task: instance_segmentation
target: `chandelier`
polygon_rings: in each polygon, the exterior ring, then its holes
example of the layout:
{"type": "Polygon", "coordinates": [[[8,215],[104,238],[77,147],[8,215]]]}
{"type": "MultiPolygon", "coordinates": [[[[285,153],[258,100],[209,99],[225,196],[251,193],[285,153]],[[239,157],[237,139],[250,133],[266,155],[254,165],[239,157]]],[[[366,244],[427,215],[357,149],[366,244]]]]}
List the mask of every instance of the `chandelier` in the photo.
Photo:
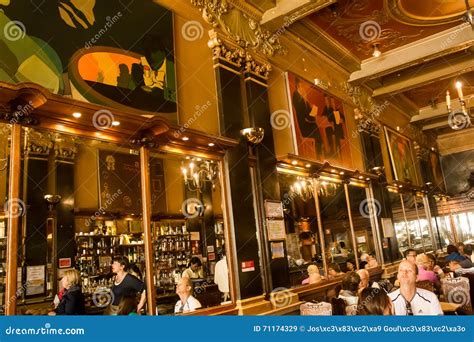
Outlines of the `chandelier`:
{"type": "Polygon", "coordinates": [[[458,80],[455,85],[458,93],[458,97],[461,109],[462,110],[458,110],[452,111],[451,98],[449,90],[446,91],[446,105],[448,111],[450,126],[452,122],[452,128],[456,128],[455,129],[467,127],[471,125],[471,121],[468,112],[462,89],[462,83],[458,80]]]}
{"type": "Polygon", "coordinates": [[[302,177],[297,177],[297,178],[296,182],[292,185],[290,187],[290,193],[293,195],[300,197],[305,202],[313,197],[313,182],[309,179],[302,177]]]}
{"type": "Polygon", "coordinates": [[[218,178],[218,165],[214,161],[204,160],[200,158],[188,158],[186,163],[183,160],[181,169],[185,184],[188,187],[189,191],[197,191],[201,193],[206,187],[206,183],[210,182],[212,184],[212,188],[214,191],[216,181],[218,178]]]}

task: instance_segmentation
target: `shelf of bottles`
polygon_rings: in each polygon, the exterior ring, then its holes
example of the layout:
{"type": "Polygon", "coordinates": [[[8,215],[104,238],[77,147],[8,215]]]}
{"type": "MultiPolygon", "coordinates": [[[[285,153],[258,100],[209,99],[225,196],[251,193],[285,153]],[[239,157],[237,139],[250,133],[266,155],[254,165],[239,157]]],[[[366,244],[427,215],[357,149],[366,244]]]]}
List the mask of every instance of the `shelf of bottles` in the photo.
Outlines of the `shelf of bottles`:
{"type": "Polygon", "coordinates": [[[179,280],[183,271],[187,268],[189,261],[192,256],[191,235],[187,230],[185,219],[173,219],[171,220],[162,220],[153,222],[153,230],[155,255],[155,285],[158,292],[163,294],[174,293],[176,284],[179,280]]]}
{"type": "Polygon", "coordinates": [[[6,219],[0,218],[0,315],[4,315],[5,301],[5,293],[6,271],[6,251],[7,247],[6,228],[6,219]]]}
{"type": "Polygon", "coordinates": [[[223,221],[219,220],[217,220],[214,225],[214,229],[216,240],[216,244],[215,244],[217,252],[221,252],[222,248],[224,245],[225,244],[224,227],[223,221]]]}
{"type": "Polygon", "coordinates": [[[144,261],[143,238],[142,233],[126,234],[117,234],[115,229],[108,227],[104,229],[97,227],[93,231],[88,233],[80,232],[75,235],[77,251],[76,260],[76,267],[79,271],[83,280],[83,285],[85,289],[85,293],[93,293],[97,287],[106,287],[111,284],[112,278],[111,265],[114,256],[119,255],[127,257],[130,263],[138,264],[140,269],[144,261]]]}

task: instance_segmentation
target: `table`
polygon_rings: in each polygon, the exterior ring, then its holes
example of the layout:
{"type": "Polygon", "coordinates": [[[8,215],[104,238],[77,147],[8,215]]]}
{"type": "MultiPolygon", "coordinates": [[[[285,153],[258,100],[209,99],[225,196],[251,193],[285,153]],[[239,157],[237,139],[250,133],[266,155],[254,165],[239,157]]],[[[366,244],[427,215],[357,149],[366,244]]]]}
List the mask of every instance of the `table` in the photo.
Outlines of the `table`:
{"type": "Polygon", "coordinates": [[[453,313],[461,307],[461,304],[452,303],[446,302],[440,302],[441,308],[444,313],[453,313]]]}

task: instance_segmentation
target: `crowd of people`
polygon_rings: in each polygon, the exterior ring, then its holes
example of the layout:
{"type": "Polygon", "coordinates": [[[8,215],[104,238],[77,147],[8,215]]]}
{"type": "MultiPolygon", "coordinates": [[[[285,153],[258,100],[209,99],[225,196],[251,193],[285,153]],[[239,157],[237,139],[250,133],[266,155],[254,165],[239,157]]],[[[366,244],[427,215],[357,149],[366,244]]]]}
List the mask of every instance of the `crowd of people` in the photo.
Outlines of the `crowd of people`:
{"type": "MultiPolygon", "coordinates": [[[[432,254],[419,254],[413,249],[406,250],[404,259],[399,265],[395,284],[386,281],[380,282],[371,282],[368,269],[377,265],[372,256],[366,254],[359,262],[359,270],[356,270],[356,263],[352,260],[346,261],[347,272],[342,272],[340,266],[335,263],[329,264],[327,278],[332,279],[341,278],[341,286],[339,292],[332,300],[334,314],[353,315],[443,315],[438,297],[441,293],[441,282],[443,278],[452,277],[468,276],[474,279],[474,258],[471,245],[460,244],[447,246],[447,255],[440,261],[432,254]]],[[[113,259],[112,270],[114,275],[113,284],[110,290],[111,300],[104,314],[110,315],[128,315],[141,313],[146,302],[146,288],[139,270],[131,265],[126,257],[118,256],[113,259]]],[[[85,298],[81,289],[81,277],[77,270],[72,269],[64,272],[61,282],[62,289],[55,300],[55,308],[49,315],[85,315],[85,298]]],[[[179,298],[173,311],[177,314],[193,311],[202,307],[200,302],[193,295],[193,279],[202,277],[202,264],[198,258],[193,258],[176,286],[176,293],[179,298]]],[[[312,264],[307,268],[308,276],[302,284],[317,284],[327,279],[317,266],[312,264]]],[[[219,286],[228,291],[228,283],[219,286]]]]}
{"type": "MultiPolygon", "coordinates": [[[[330,300],[333,307],[333,314],[338,315],[444,315],[441,307],[439,297],[442,293],[441,285],[442,279],[469,275],[473,276],[470,281],[473,287],[474,271],[472,245],[459,244],[447,246],[447,256],[438,260],[434,254],[418,254],[413,248],[405,251],[404,259],[399,265],[396,279],[393,284],[386,280],[379,282],[371,282],[368,269],[371,258],[366,263],[359,262],[360,269],[356,271],[355,262],[351,260],[346,261],[347,272],[341,272],[339,264],[329,264],[328,269],[328,276],[331,280],[337,277],[341,277],[341,285],[336,296],[330,300]]],[[[321,270],[316,265],[309,265],[308,270],[309,277],[304,280],[303,284],[316,284],[322,282],[325,278],[320,274],[321,270]]]]}

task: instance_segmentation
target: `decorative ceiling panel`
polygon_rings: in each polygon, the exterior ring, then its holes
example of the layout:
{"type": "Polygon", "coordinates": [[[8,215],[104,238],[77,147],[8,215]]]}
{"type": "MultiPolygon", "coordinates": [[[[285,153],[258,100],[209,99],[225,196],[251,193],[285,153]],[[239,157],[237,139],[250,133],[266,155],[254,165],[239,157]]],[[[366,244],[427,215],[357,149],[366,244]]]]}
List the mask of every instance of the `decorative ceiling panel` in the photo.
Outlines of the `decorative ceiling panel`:
{"type": "MultiPolygon", "coordinates": [[[[309,16],[310,20],[334,39],[362,60],[371,56],[374,44],[378,44],[380,50],[384,52],[429,36],[460,24],[462,19],[449,19],[453,22],[445,23],[439,23],[434,26],[432,21],[416,25],[403,23],[395,19],[393,11],[388,9],[390,4],[395,1],[387,0],[341,0],[335,4],[309,16]]],[[[431,0],[403,1],[403,3],[417,3],[423,5],[409,7],[412,12],[419,13],[421,7],[429,8],[433,13],[442,13],[447,10],[456,12],[456,8],[444,6],[443,3],[453,2],[451,1],[431,0]]],[[[397,6],[401,5],[398,0],[397,6]]]]}

